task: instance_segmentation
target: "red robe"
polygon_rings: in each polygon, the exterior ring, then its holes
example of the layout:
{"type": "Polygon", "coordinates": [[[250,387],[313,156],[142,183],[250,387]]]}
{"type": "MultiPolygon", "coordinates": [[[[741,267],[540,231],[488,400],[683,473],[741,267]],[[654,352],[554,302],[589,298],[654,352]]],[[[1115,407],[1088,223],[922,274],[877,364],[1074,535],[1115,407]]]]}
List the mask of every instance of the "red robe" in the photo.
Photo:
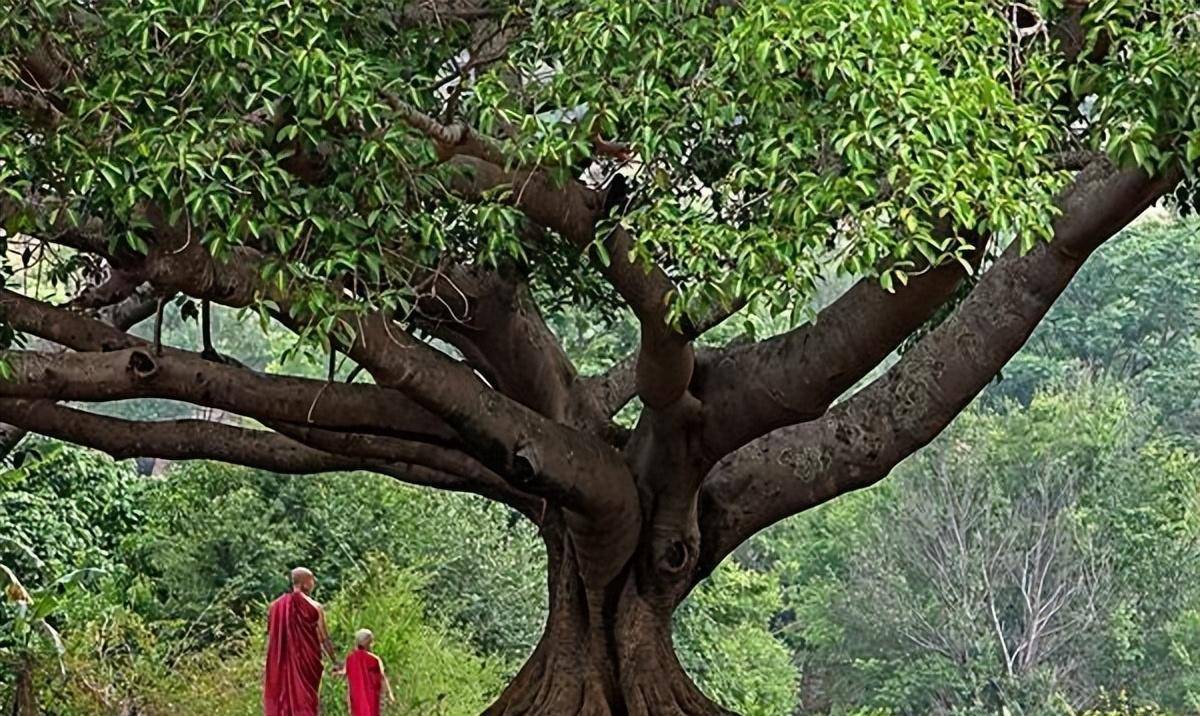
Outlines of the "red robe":
{"type": "Polygon", "coordinates": [[[379,659],[367,650],[358,647],[346,658],[346,670],[351,716],[380,716],[381,705],[382,673],[379,659]]]}
{"type": "Polygon", "coordinates": [[[268,615],[267,649],[263,696],[264,716],[319,716],[319,689],[323,671],[318,626],[319,610],[304,594],[292,592],[283,595],[271,604],[268,615]]]}

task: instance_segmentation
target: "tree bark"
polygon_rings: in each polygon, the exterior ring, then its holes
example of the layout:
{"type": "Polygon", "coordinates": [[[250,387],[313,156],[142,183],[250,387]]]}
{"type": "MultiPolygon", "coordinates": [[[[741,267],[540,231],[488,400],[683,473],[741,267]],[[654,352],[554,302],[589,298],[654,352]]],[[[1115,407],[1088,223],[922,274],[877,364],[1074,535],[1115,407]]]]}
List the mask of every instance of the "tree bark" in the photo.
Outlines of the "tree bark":
{"type": "Polygon", "coordinates": [[[7,456],[25,436],[26,432],[16,427],[0,423],[0,458],[7,456]]]}
{"type": "MultiPolygon", "coordinates": [[[[548,515],[542,527],[549,561],[549,612],[545,632],[527,663],[484,716],[733,716],[730,712],[705,697],[687,675],[676,656],[672,640],[672,614],[681,596],[679,588],[690,574],[691,558],[659,570],[650,538],[640,550],[625,573],[605,590],[595,591],[586,588],[577,555],[559,514],[548,515]]],[[[660,530],[648,529],[648,536],[660,530]]]]}

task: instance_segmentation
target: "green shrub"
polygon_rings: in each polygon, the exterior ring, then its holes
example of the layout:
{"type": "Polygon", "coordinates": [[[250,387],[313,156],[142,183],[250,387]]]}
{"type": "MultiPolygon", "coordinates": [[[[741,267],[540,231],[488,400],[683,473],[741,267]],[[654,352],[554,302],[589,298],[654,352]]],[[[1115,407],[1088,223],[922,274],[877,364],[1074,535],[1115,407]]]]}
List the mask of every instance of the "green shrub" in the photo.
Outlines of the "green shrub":
{"type": "Polygon", "coordinates": [[[1137,704],[1132,701],[1128,693],[1123,690],[1116,693],[1102,692],[1098,705],[1084,711],[1072,711],[1070,716],[1170,716],[1167,711],[1154,704],[1137,704]]]}
{"type": "Polygon", "coordinates": [[[750,571],[730,562],[719,567],[708,581],[699,586],[680,609],[676,622],[676,645],[682,664],[710,698],[744,716],[775,716],[792,713],[796,707],[798,674],[787,646],[773,635],[767,625],[781,609],[780,587],[776,575],[750,571]]]}

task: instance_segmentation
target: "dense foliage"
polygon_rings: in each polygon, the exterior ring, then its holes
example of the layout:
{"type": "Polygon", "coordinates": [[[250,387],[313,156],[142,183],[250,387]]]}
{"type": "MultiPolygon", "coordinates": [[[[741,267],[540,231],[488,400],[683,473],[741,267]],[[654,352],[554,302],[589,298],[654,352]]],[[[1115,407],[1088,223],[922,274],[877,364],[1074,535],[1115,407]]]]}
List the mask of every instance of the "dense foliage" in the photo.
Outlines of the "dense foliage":
{"type": "Polygon", "coordinates": [[[1194,220],[1171,223],[1152,222],[1134,227],[1093,258],[1090,267],[1069,287],[1058,308],[1031,337],[1032,348],[1019,354],[1003,371],[1003,379],[992,393],[1026,402],[1039,384],[1084,372],[1115,379],[1132,387],[1155,408],[1169,429],[1185,439],[1194,439],[1200,427],[1200,388],[1195,371],[1190,369],[1200,361],[1200,334],[1196,330],[1196,308],[1200,303],[1200,258],[1194,249],[1200,246],[1200,230],[1194,220]]]}
{"type": "MultiPolygon", "coordinates": [[[[450,190],[463,169],[433,150],[429,129],[433,116],[475,128],[508,167],[545,167],[565,178],[597,158],[596,178],[620,169],[595,149],[596,140],[618,143],[637,158],[624,220],[636,241],[634,252],[668,265],[693,309],[739,296],[786,303],[807,296],[827,268],[868,274],[890,258],[884,285],[903,282],[926,259],[960,258],[969,236],[993,233],[1030,242],[1049,235],[1052,201],[1067,179],[1061,157],[1091,149],[1154,170],[1200,157],[1194,78],[1200,71],[1194,4],[1189,0],[1087,2],[1077,31],[1066,27],[1081,4],[1056,0],[1007,5],[988,0],[921,2],[605,2],[476,3],[469,15],[384,0],[254,1],[167,0],[95,5],[59,0],[16,3],[0,20],[0,78],[16,92],[31,82],[24,58],[40,57],[38,68],[68,86],[61,106],[14,94],[4,104],[22,111],[0,117],[0,178],[16,209],[6,212],[6,229],[38,234],[94,219],[109,227],[108,240],[141,251],[148,247],[140,228],[166,214],[220,256],[231,246],[250,245],[277,253],[268,273],[301,306],[328,317],[337,299],[321,289],[352,272],[379,305],[408,304],[422,271],[447,256],[520,256],[553,286],[582,279],[553,250],[520,244],[506,200],[520,188],[502,187],[482,205],[450,190]],[[495,19],[483,38],[469,19],[495,19]],[[938,228],[948,216],[957,225],[956,239],[938,228]]],[[[64,279],[84,267],[67,264],[53,272],[64,279]]]]}

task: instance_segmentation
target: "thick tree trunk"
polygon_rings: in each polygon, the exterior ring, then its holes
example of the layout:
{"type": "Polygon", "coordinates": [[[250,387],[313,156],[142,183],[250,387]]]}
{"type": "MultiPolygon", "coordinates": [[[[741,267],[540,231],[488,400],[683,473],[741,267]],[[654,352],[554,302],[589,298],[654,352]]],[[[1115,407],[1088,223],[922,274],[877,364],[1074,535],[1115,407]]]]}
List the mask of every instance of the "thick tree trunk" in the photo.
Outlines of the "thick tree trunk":
{"type": "MultiPolygon", "coordinates": [[[[549,515],[543,529],[549,560],[549,614],[544,635],[530,658],[486,716],[734,716],[702,694],[679,663],[672,642],[672,613],[684,593],[694,560],[688,557],[693,551],[683,547],[677,554],[662,554],[651,537],[625,573],[599,594],[586,589],[570,538],[561,527],[560,516],[549,515]]],[[[679,546],[678,542],[668,539],[665,544],[679,546]]]]}

